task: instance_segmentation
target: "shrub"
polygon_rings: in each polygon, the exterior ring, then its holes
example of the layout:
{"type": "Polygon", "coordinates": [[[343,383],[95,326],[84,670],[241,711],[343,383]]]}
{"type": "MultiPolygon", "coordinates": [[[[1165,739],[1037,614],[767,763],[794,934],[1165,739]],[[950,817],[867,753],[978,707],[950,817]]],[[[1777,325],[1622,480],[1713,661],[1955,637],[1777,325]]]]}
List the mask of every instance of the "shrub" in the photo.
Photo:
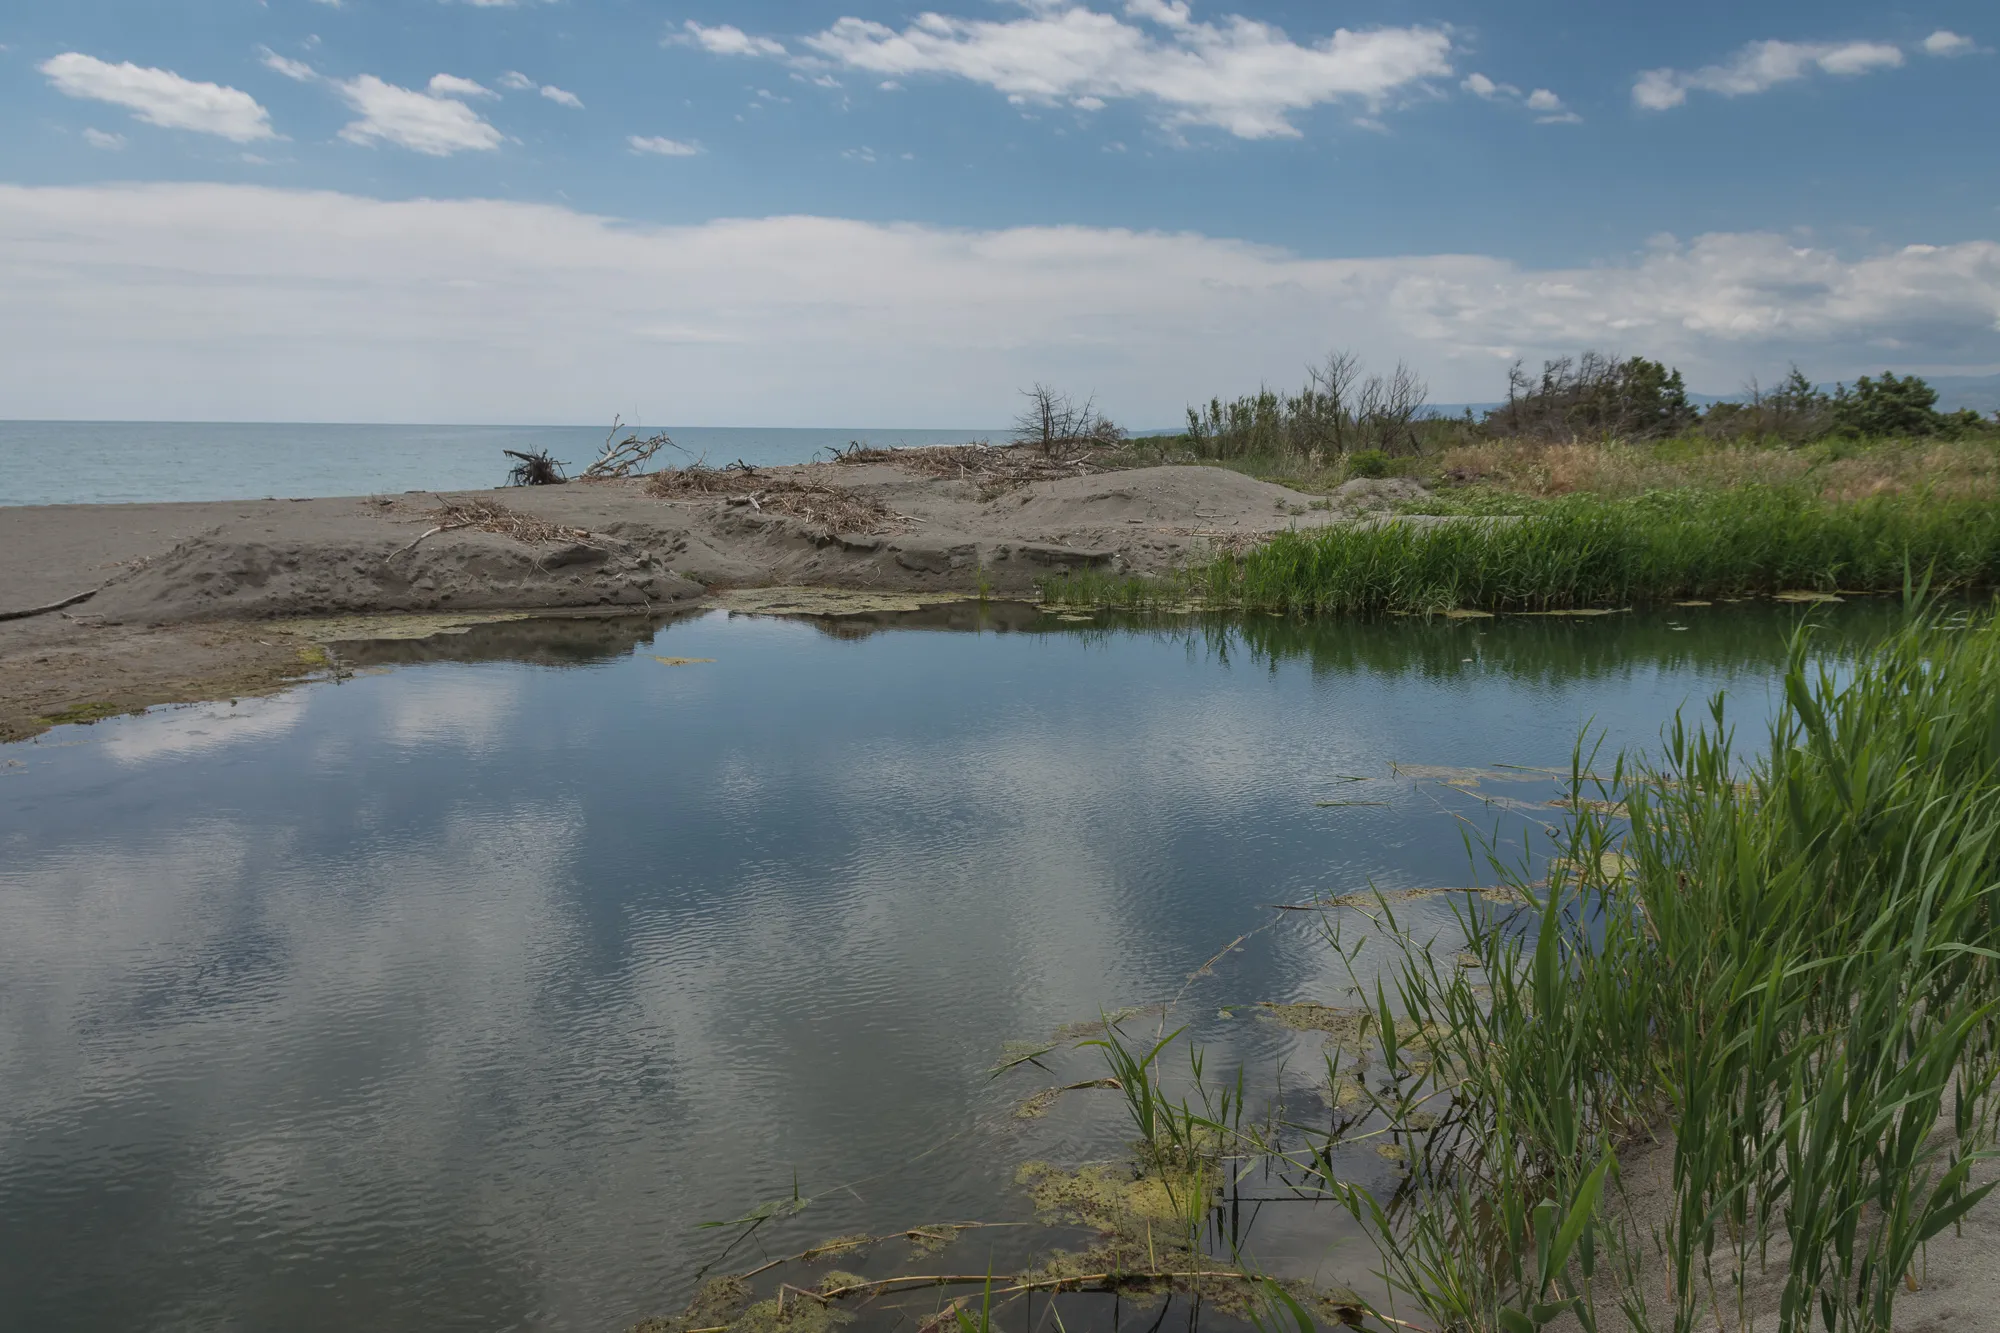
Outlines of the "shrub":
{"type": "Polygon", "coordinates": [[[1348,457],[1348,470],[1351,476],[1362,478],[1379,478],[1387,476],[1390,470],[1390,457],[1380,449],[1368,449],[1355,452],[1348,457]]]}

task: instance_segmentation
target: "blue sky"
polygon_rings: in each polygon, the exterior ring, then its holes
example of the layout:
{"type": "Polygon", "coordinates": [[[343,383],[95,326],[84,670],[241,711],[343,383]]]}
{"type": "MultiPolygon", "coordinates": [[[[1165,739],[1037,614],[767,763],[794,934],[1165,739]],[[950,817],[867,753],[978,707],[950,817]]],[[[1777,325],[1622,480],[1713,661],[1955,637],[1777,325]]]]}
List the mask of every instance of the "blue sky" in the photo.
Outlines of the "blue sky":
{"type": "Polygon", "coordinates": [[[0,17],[0,257],[24,298],[0,313],[0,415],[591,420],[616,408],[692,423],[978,424],[1003,418],[1016,380],[1077,381],[1135,420],[1170,421],[1187,399],[1298,378],[1298,364],[1338,344],[1421,367],[1441,400],[1492,397],[1509,361],[1599,346],[1674,358],[1712,393],[1799,360],[1825,379],[1885,366],[1974,374],[2000,370],[2000,98],[1990,6],[1951,0],[1898,11],[1833,4],[1192,4],[1155,0],[950,0],[935,9],[880,3],[358,0],[69,0],[0,17]]]}

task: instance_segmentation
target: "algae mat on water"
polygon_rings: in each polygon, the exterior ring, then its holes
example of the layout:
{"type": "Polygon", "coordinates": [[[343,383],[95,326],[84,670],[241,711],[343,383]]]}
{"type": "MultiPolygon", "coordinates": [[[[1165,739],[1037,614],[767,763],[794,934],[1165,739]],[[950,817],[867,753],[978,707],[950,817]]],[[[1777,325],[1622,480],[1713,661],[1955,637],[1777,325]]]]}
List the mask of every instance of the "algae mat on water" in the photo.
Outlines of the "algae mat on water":
{"type": "Polygon", "coordinates": [[[749,614],[780,615],[839,616],[916,611],[935,606],[977,600],[976,594],[961,592],[917,593],[894,593],[797,586],[736,589],[716,595],[711,604],[719,609],[749,614]]]}
{"type": "Polygon", "coordinates": [[[531,619],[531,614],[526,612],[431,614],[426,613],[359,615],[272,621],[266,628],[272,633],[321,643],[364,641],[404,641],[425,639],[441,635],[465,634],[475,626],[531,619]]]}

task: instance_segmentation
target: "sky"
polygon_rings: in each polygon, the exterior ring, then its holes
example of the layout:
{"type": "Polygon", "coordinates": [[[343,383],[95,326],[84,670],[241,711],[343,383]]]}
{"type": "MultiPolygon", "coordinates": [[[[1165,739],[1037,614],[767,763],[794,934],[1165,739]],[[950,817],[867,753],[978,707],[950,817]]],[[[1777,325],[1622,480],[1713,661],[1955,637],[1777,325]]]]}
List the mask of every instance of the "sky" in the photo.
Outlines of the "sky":
{"type": "Polygon", "coordinates": [[[1094,0],[940,0],[936,10],[870,0],[69,0],[0,12],[0,418],[550,422],[979,427],[1005,422],[1034,381],[1088,395],[1132,425],[1171,425],[1189,402],[1302,381],[1305,363],[1345,347],[1379,370],[1407,360],[1443,403],[1494,399],[1511,364],[1595,349],[1670,360],[1699,391],[1729,395],[1799,364],[1823,382],[1888,369],[1958,376],[2000,371],[2000,16],[1972,0],[1891,9],[1834,2],[1639,6],[1532,0],[1385,0],[1357,4],[1094,0]]]}

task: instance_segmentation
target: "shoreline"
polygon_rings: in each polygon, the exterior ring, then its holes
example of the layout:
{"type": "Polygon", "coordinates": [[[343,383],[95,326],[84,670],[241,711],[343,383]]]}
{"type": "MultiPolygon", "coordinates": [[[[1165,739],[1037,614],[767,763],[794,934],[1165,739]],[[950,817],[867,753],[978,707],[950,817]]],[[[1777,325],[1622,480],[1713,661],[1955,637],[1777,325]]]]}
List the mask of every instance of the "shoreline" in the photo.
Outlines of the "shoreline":
{"type": "Polygon", "coordinates": [[[1318,527],[1384,511],[1408,483],[1354,483],[1332,497],[1308,495],[1217,467],[1061,468],[1016,450],[945,448],[881,452],[864,459],[715,474],[727,487],[662,493],[655,478],[470,492],[410,492],[390,497],[0,507],[0,614],[47,609],[0,621],[0,742],[26,739],[53,725],[139,711],[154,705],[268,693],[311,678],[329,663],[314,637],[272,630],[273,623],[346,616],[655,615],[693,608],[728,590],[806,586],[925,597],[1033,598],[1038,580],[1061,574],[1162,574],[1203,553],[1244,547],[1293,528],[1318,527]]]}

